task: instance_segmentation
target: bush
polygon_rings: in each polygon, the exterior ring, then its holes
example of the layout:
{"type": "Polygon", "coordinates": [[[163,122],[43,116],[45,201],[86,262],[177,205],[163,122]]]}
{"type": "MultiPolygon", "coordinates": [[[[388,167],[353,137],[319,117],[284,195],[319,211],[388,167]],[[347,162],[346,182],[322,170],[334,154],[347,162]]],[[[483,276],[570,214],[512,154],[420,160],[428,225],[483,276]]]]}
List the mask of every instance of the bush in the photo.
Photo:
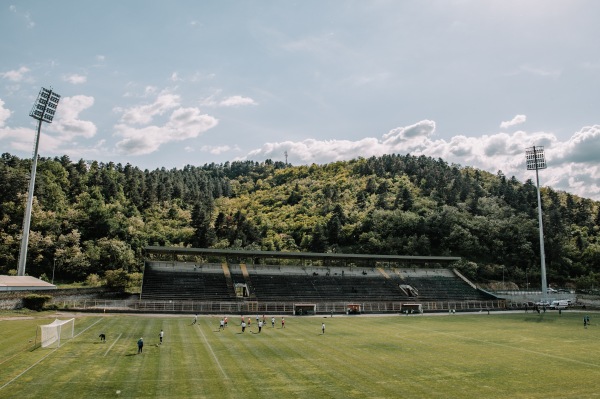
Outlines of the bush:
{"type": "Polygon", "coordinates": [[[23,297],[23,306],[28,309],[38,311],[42,311],[46,303],[51,300],[52,296],[44,295],[33,294],[23,297]]]}
{"type": "Polygon", "coordinates": [[[102,281],[98,275],[99,274],[92,274],[88,275],[85,282],[85,285],[92,287],[98,287],[100,286],[102,281]]]}
{"type": "Polygon", "coordinates": [[[143,278],[143,273],[135,272],[134,273],[130,273],[128,276],[128,282],[127,291],[133,293],[140,293],[141,289],[140,290],[143,278]]]}
{"type": "Polygon", "coordinates": [[[129,280],[128,275],[126,271],[122,269],[115,270],[107,270],[105,273],[106,284],[108,288],[120,290],[125,290],[128,284],[129,280]]]}

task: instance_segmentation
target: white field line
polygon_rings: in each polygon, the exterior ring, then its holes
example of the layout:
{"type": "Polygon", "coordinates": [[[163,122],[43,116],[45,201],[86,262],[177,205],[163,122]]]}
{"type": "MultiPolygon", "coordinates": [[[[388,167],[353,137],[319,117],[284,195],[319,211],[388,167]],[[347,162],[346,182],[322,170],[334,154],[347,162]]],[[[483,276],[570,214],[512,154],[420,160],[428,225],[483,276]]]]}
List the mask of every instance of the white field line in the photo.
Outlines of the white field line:
{"type": "MultiPolygon", "coordinates": [[[[44,356],[40,359],[34,363],[22,372],[6,383],[4,385],[0,386],[0,390],[1,390],[15,381],[42,361],[49,356],[59,349],[61,347],[57,347],[44,356]]],[[[74,338],[78,337],[80,335],[84,332],[98,323],[102,319],[98,319],[97,321],[89,326],[73,337],[74,338]]],[[[65,344],[66,344],[71,341],[66,341],[65,344]]]]}
{"type": "Polygon", "coordinates": [[[229,380],[228,376],[222,367],[217,357],[207,339],[205,335],[202,331],[203,330],[199,328],[200,333],[206,345],[210,351],[217,365],[221,371],[225,379],[229,380]]]}
{"type": "Polygon", "coordinates": [[[425,331],[453,337],[458,338],[464,340],[468,340],[489,345],[492,345],[513,350],[515,351],[519,351],[559,360],[564,361],[590,366],[596,368],[600,368],[600,364],[591,363],[575,359],[546,353],[524,348],[516,347],[505,344],[484,340],[468,337],[462,336],[458,334],[423,328],[421,328],[414,326],[402,326],[418,330],[425,331]]]}
{"type": "Polygon", "coordinates": [[[122,336],[122,332],[110,346],[105,353],[104,356],[105,357],[116,343],[120,338],[122,336]]]}

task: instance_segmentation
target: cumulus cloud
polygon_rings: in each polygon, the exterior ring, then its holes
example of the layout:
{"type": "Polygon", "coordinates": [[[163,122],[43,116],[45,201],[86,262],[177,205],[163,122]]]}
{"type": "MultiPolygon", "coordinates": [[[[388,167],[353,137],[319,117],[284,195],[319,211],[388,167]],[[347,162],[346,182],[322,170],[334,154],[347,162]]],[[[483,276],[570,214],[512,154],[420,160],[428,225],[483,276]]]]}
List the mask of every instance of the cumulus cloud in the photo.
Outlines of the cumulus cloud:
{"type": "Polygon", "coordinates": [[[597,162],[600,151],[600,126],[596,125],[583,128],[565,142],[561,142],[553,133],[519,131],[509,134],[500,132],[495,134],[472,137],[460,135],[452,137],[449,141],[441,139],[434,139],[436,126],[434,121],[425,120],[409,126],[395,128],[377,138],[364,138],[356,141],[342,140],[319,140],[309,139],[297,142],[291,141],[268,143],[248,153],[243,159],[254,159],[261,158],[282,159],[287,151],[290,162],[307,164],[314,163],[321,164],[336,161],[396,153],[401,154],[423,155],[443,159],[448,162],[465,166],[470,166],[495,173],[501,170],[506,176],[514,176],[521,181],[536,178],[525,166],[525,149],[533,145],[544,145],[548,169],[542,172],[540,176],[542,185],[546,185],[584,197],[600,200],[600,167],[597,162]]]}
{"type": "Polygon", "coordinates": [[[600,125],[593,125],[584,127],[573,135],[559,150],[557,154],[557,159],[562,162],[571,163],[582,163],[586,164],[590,163],[597,164],[599,160],[600,148],[600,125]]]}
{"type": "Polygon", "coordinates": [[[91,138],[96,135],[97,129],[95,124],[90,121],[80,119],[79,114],[85,110],[93,106],[94,102],[94,98],[89,96],[79,95],[71,97],[65,97],[61,99],[57,109],[56,118],[50,129],[59,133],[59,139],[65,143],[73,141],[76,137],[91,138]]]}
{"type": "Polygon", "coordinates": [[[21,67],[17,70],[13,70],[0,73],[0,77],[1,76],[5,79],[15,82],[20,82],[24,80],[26,74],[31,70],[25,66],[21,67]]]}
{"type": "Polygon", "coordinates": [[[510,127],[524,123],[526,120],[526,116],[524,115],[520,115],[520,114],[515,116],[512,120],[508,121],[503,121],[500,125],[501,129],[506,129],[510,127]]]}
{"type": "Polygon", "coordinates": [[[87,77],[82,75],[76,74],[73,74],[69,75],[64,75],[63,80],[69,83],[74,84],[81,84],[86,82],[87,81],[87,77]]]}
{"type": "Polygon", "coordinates": [[[195,138],[217,125],[218,120],[210,115],[204,114],[197,108],[186,108],[180,107],[180,98],[176,95],[162,93],[152,104],[134,107],[122,111],[123,115],[121,122],[115,126],[115,135],[122,138],[116,145],[118,152],[134,155],[148,154],[157,151],[161,145],[171,142],[175,142],[195,138]],[[153,121],[154,116],[165,114],[171,110],[168,118],[164,124],[147,125],[153,121]]]}
{"type": "MultiPolygon", "coordinates": [[[[127,125],[135,124],[136,125],[150,124],[155,116],[164,114],[168,111],[180,106],[180,98],[178,95],[166,93],[161,93],[153,103],[133,107],[126,109],[115,108],[115,112],[122,112],[121,122],[127,125]]],[[[147,89],[145,93],[149,93],[147,89]]]]}
{"type": "MultiPolygon", "coordinates": [[[[97,128],[92,122],[82,119],[79,114],[93,105],[94,101],[93,97],[83,96],[61,97],[53,123],[45,125],[40,138],[40,152],[48,152],[58,154],[72,153],[77,154],[85,147],[78,144],[77,139],[90,139],[96,134],[97,128]],[[75,152],[74,148],[79,148],[75,152]]],[[[35,125],[33,124],[29,127],[3,127],[11,111],[4,108],[4,104],[0,99],[0,140],[3,146],[16,151],[23,151],[31,154],[35,137],[35,125]]]]}

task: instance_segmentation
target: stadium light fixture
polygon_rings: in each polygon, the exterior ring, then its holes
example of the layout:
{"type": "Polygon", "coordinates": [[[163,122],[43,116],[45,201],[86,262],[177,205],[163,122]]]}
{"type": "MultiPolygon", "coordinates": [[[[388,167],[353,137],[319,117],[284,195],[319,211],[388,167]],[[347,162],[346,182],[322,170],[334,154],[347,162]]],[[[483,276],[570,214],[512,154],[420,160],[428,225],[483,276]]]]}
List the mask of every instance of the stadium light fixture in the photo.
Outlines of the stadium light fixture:
{"type": "Polygon", "coordinates": [[[25,270],[29,237],[30,224],[34,189],[38,155],[39,142],[42,122],[52,123],[60,97],[61,96],[49,89],[42,88],[39,93],[36,101],[29,115],[38,121],[37,134],[36,134],[29,186],[26,207],[23,224],[23,232],[22,236],[17,276],[25,276],[25,270]]]}
{"type": "Polygon", "coordinates": [[[546,169],[546,165],[543,146],[534,146],[526,149],[526,158],[527,170],[536,170],[536,185],[537,189],[538,211],[540,249],[542,294],[542,299],[545,299],[547,295],[547,285],[546,272],[545,259],[544,238],[542,216],[541,199],[539,181],[539,169],[546,169]]]}

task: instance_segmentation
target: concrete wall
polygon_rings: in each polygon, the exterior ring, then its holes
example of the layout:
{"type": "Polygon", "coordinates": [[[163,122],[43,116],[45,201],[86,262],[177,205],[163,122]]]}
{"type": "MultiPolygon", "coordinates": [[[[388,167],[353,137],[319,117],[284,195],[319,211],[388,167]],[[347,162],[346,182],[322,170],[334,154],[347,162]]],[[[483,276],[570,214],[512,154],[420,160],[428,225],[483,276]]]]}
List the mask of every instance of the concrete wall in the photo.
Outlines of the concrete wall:
{"type": "Polygon", "coordinates": [[[13,291],[0,293],[0,309],[5,310],[14,310],[23,308],[23,303],[22,299],[27,296],[32,294],[43,295],[47,295],[52,297],[51,301],[47,304],[52,304],[53,301],[76,300],[82,299],[105,298],[114,298],[119,297],[121,293],[112,291],[102,288],[78,288],[76,289],[59,289],[55,290],[25,291],[13,291]]]}

